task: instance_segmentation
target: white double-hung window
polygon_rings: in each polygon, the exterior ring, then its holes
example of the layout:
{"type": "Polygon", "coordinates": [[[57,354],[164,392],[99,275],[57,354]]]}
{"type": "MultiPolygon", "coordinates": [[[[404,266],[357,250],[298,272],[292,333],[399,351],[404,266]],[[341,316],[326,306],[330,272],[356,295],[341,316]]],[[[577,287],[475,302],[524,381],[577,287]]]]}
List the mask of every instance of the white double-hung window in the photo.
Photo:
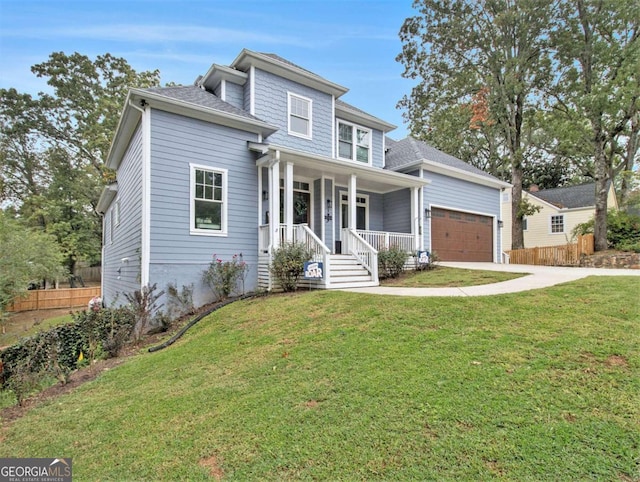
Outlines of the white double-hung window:
{"type": "Polygon", "coordinates": [[[312,136],[312,100],[292,93],[288,93],[288,130],[289,134],[310,139],[312,136]]]}
{"type": "Polygon", "coordinates": [[[550,219],[550,232],[553,234],[557,234],[564,233],[565,229],[564,228],[564,215],[552,215],[550,219]]]}
{"type": "Polygon", "coordinates": [[[362,127],[347,123],[343,121],[338,121],[338,158],[353,160],[364,163],[370,164],[371,160],[371,131],[362,127]]]}
{"type": "Polygon", "coordinates": [[[195,165],[191,164],[191,175],[190,190],[191,194],[190,223],[190,230],[191,234],[214,235],[227,235],[227,170],[195,165]]]}

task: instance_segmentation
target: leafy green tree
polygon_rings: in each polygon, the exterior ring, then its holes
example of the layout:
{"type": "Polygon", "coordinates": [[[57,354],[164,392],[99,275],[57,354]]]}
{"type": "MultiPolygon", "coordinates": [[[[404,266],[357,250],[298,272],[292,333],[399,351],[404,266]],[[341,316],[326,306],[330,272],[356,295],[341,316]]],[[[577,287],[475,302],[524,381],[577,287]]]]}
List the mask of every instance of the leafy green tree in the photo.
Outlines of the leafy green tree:
{"type": "Polygon", "coordinates": [[[67,267],[72,272],[78,259],[93,261],[99,259],[101,236],[100,218],[95,209],[103,184],[113,177],[104,164],[129,87],[151,87],[159,84],[159,71],[136,72],[124,59],[107,54],[91,59],[85,55],[57,52],[51,54],[48,61],[32,66],[33,74],[46,79],[52,89],[52,93],[40,93],[38,99],[13,89],[0,89],[0,198],[33,227],[38,227],[55,236],[64,252],[67,267]]]}
{"type": "Polygon", "coordinates": [[[635,0],[560,0],[558,14],[558,28],[552,32],[551,39],[555,54],[555,62],[559,69],[555,88],[552,92],[552,106],[565,122],[568,132],[575,130],[569,126],[580,125],[584,126],[581,142],[590,148],[593,164],[592,174],[596,184],[596,208],[594,232],[596,250],[607,250],[607,198],[609,183],[619,173],[632,171],[637,160],[638,140],[638,99],[640,91],[640,4],[635,0]]]}
{"type": "Polygon", "coordinates": [[[484,0],[476,2],[453,0],[446,2],[435,0],[415,0],[414,5],[419,15],[406,19],[400,31],[402,51],[397,58],[405,67],[404,77],[420,80],[410,94],[402,99],[399,105],[407,110],[406,115],[413,135],[423,139],[433,120],[432,113],[440,113],[448,106],[470,106],[472,111],[469,128],[482,133],[488,147],[487,159],[497,163],[497,173],[509,169],[512,188],[513,249],[523,247],[522,218],[519,209],[522,197],[523,166],[529,142],[528,134],[534,130],[536,110],[540,100],[541,88],[548,82],[551,62],[548,53],[548,40],[553,4],[545,0],[484,0]]]}
{"type": "Polygon", "coordinates": [[[46,279],[54,279],[65,275],[65,271],[62,267],[63,256],[54,238],[40,231],[28,228],[18,221],[11,218],[0,210],[0,322],[3,318],[8,306],[27,291],[29,283],[46,279]]]}

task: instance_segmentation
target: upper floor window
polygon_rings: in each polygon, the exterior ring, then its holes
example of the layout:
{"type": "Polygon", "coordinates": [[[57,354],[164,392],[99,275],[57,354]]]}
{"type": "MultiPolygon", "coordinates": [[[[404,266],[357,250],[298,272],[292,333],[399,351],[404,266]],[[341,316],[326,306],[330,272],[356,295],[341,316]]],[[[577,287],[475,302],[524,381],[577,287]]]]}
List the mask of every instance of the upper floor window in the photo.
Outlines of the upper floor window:
{"type": "Polygon", "coordinates": [[[111,209],[110,216],[111,220],[110,224],[109,231],[110,242],[113,243],[114,237],[114,233],[115,229],[120,223],[120,202],[117,198],[111,209]]]}
{"type": "Polygon", "coordinates": [[[215,169],[202,166],[191,165],[191,213],[190,230],[191,234],[224,235],[227,231],[227,171],[223,169],[215,169]]]}
{"type": "Polygon", "coordinates": [[[551,221],[550,219],[551,227],[551,233],[564,233],[564,215],[553,215],[555,216],[551,216],[551,221]]]}
{"type": "Polygon", "coordinates": [[[312,138],[312,100],[295,94],[289,93],[288,96],[288,130],[289,134],[307,138],[312,138]]]}
{"type": "Polygon", "coordinates": [[[338,123],[338,158],[354,160],[360,162],[369,164],[371,151],[370,147],[371,141],[371,131],[367,129],[340,121],[338,123]]]}

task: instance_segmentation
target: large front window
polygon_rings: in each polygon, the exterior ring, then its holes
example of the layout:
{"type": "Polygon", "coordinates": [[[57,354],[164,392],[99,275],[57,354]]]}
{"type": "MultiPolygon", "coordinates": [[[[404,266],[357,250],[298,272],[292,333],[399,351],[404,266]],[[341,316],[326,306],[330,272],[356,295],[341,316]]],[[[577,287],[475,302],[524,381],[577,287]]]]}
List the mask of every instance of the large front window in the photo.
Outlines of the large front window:
{"type": "Polygon", "coordinates": [[[191,165],[191,225],[190,229],[193,234],[206,234],[213,235],[226,234],[227,229],[226,220],[227,171],[223,169],[214,169],[206,167],[191,165]]]}
{"type": "Polygon", "coordinates": [[[371,131],[367,129],[358,126],[343,122],[338,122],[338,158],[354,160],[364,163],[370,164],[370,153],[371,131]]]}
{"type": "Polygon", "coordinates": [[[311,122],[312,116],[312,103],[311,99],[289,93],[288,96],[288,101],[289,123],[288,128],[289,134],[307,138],[312,138],[312,126],[311,122]]]}

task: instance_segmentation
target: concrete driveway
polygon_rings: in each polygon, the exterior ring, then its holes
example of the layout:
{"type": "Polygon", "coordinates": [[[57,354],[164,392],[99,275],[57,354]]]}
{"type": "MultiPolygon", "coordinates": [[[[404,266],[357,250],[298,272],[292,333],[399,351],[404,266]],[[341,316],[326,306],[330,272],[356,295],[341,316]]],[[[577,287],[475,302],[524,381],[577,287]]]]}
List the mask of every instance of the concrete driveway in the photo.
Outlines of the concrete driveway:
{"type": "Polygon", "coordinates": [[[522,273],[527,273],[527,275],[516,279],[492,284],[457,288],[430,288],[378,287],[344,289],[344,291],[363,293],[403,296],[486,296],[525,291],[547,287],[591,276],[633,276],[638,277],[638,289],[640,293],[640,270],[558,267],[523,265],[514,265],[474,262],[440,262],[441,266],[457,268],[522,273]]]}

